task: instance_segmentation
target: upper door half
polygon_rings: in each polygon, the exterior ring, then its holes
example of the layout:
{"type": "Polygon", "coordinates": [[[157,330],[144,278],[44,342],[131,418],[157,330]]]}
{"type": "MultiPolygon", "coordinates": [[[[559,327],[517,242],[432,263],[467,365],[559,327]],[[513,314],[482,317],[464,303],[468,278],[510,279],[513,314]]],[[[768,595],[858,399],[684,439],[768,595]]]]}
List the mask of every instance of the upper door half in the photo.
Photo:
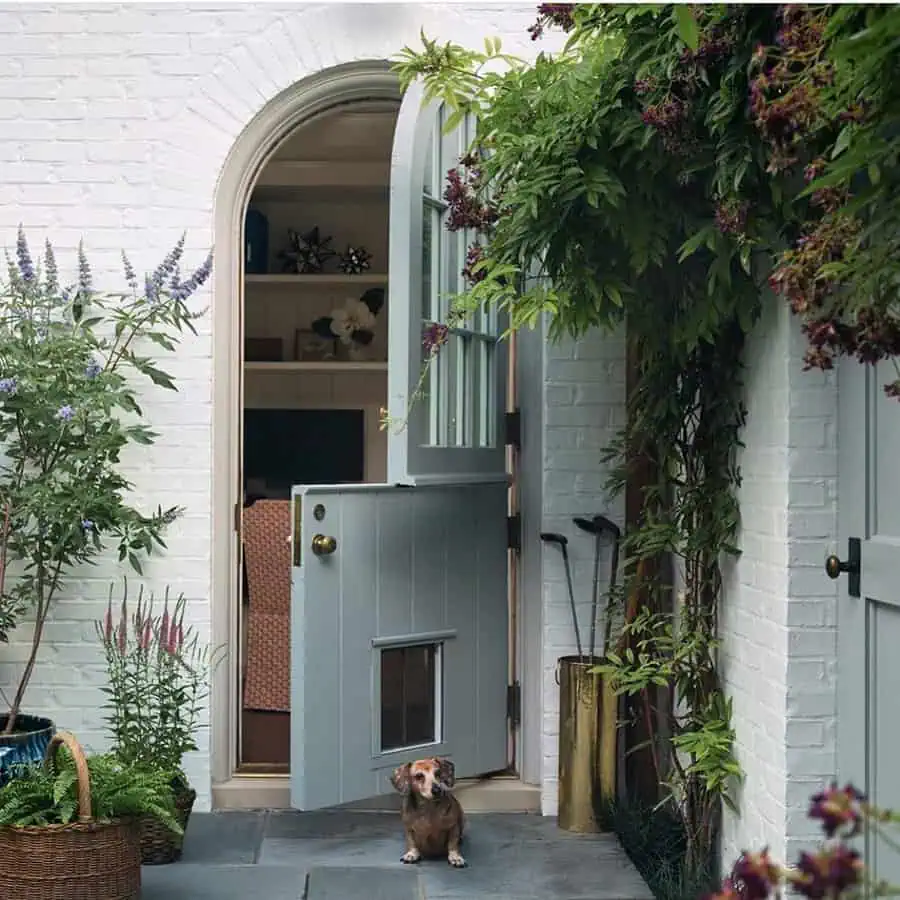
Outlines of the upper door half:
{"type": "Polygon", "coordinates": [[[388,482],[405,484],[505,478],[504,417],[506,404],[507,344],[499,339],[505,329],[505,318],[496,308],[477,310],[463,322],[450,326],[447,342],[437,353],[423,378],[424,365],[431,352],[423,343],[426,332],[435,325],[448,325],[452,299],[468,286],[462,273],[468,248],[480,238],[470,230],[448,230],[449,209],[444,199],[447,171],[457,167],[475,135],[471,118],[445,134],[449,112],[442,103],[423,104],[423,88],[417,83],[406,91],[398,117],[392,154],[390,200],[388,412],[392,421],[388,441],[388,482]]]}

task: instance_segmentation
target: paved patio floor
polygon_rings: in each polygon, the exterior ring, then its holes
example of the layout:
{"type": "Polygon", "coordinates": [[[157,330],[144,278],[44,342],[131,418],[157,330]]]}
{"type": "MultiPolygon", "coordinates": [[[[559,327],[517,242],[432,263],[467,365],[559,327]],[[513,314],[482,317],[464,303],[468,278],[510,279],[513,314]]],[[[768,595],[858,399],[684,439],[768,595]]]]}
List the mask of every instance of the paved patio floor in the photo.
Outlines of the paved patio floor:
{"type": "Polygon", "coordinates": [[[557,829],[555,819],[525,814],[471,814],[462,850],[469,865],[464,869],[453,869],[442,859],[405,867],[399,860],[403,850],[402,831],[397,813],[335,811],[310,813],[260,811],[193,814],[187,832],[183,860],[170,866],[144,867],[142,900],[241,900],[258,897],[267,900],[526,900],[652,900],[651,894],[613,835],[573,835],[557,829]]]}

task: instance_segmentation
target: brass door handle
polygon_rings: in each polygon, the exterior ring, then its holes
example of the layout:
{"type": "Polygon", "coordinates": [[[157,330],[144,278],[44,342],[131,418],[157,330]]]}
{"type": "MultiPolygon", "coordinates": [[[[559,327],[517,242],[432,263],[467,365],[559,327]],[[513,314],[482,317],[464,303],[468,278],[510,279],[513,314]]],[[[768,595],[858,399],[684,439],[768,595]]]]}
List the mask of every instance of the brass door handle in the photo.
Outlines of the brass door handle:
{"type": "Polygon", "coordinates": [[[848,575],[847,591],[849,596],[859,598],[861,586],[861,542],[859,538],[851,537],[848,541],[848,555],[846,560],[841,560],[837,555],[830,555],[825,562],[825,571],[828,577],[834,580],[844,573],[848,575]]]}
{"type": "Polygon", "coordinates": [[[312,537],[311,546],[312,552],[317,556],[329,555],[335,553],[337,546],[337,542],[335,537],[321,534],[317,534],[312,537]]]}

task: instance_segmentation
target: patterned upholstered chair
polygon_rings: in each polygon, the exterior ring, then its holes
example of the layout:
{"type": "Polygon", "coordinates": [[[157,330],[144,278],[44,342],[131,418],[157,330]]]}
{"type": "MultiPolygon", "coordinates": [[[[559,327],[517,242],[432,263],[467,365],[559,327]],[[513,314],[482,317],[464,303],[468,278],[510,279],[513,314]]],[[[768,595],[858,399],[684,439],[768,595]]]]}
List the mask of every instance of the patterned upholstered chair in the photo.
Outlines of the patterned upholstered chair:
{"type": "Polygon", "coordinates": [[[244,509],[242,535],[248,592],[246,662],[243,695],[244,709],[271,712],[290,712],[290,676],[291,530],[291,504],[289,500],[260,499],[244,509]]]}

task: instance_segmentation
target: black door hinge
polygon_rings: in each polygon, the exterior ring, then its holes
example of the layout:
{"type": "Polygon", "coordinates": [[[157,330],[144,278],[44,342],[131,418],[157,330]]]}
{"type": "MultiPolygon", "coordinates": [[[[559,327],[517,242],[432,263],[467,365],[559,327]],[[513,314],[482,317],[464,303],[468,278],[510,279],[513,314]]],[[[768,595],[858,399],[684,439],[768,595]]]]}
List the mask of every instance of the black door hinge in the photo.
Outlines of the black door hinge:
{"type": "Polygon", "coordinates": [[[521,516],[518,514],[507,517],[507,548],[519,552],[521,549],[521,516]]]}
{"type": "Polygon", "coordinates": [[[521,724],[521,684],[517,681],[507,687],[507,716],[513,726],[517,726],[521,724]]]}
{"type": "Polygon", "coordinates": [[[505,445],[512,446],[518,449],[521,448],[521,414],[519,408],[505,413],[504,423],[505,431],[505,445]]]}

